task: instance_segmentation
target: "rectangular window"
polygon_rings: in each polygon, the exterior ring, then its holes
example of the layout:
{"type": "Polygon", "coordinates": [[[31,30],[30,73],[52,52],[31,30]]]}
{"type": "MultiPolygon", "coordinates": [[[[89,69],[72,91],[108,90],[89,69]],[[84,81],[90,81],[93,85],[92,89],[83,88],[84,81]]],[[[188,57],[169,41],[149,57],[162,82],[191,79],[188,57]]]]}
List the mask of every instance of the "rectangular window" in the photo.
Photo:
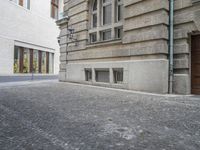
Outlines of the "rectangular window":
{"type": "Polygon", "coordinates": [[[123,68],[116,68],[118,69],[113,69],[113,75],[114,83],[122,83],[123,81],[123,68]]]}
{"type": "Polygon", "coordinates": [[[13,2],[19,5],[28,9],[30,9],[30,0],[10,0],[13,2]]]}
{"type": "Polygon", "coordinates": [[[25,48],[23,52],[23,73],[29,73],[30,71],[30,56],[29,49],[25,48]]]}
{"type": "Polygon", "coordinates": [[[106,31],[101,31],[101,39],[102,41],[106,41],[111,39],[111,30],[104,30],[106,31]]]}
{"type": "Polygon", "coordinates": [[[20,6],[24,6],[24,0],[19,0],[19,4],[20,6]]]}
{"type": "Polygon", "coordinates": [[[100,82],[109,83],[110,79],[109,81],[109,69],[101,69],[99,70],[95,70],[95,74],[96,82],[100,82]]]}
{"type": "Polygon", "coordinates": [[[49,73],[49,52],[46,52],[46,73],[49,73]]]}
{"type": "Polygon", "coordinates": [[[103,25],[111,24],[112,20],[112,4],[108,4],[108,5],[103,6],[103,25]]]}
{"type": "Polygon", "coordinates": [[[42,62],[41,67],[41,71],[44,75],[47,71],[46,68],[46,52],[42,52],[42,60],[41,64],[42,62]]]}
{"type": "Polygon", "coordinates": [[[39,73],[39,58],[38,51],[37,50],[33,50],[33,72],[35,73],[39,73]]]}
{"type": "Polygon", "coordinates": [[[115,38],[117,39],[121,39],[122,37],[123,31],[122,27],[119,27],[115,28],[115,38]]]}
{"type": "Polygon", "coordinates": [[[51,0],[51,17],[55,19],[58,19],[58,12],[59,4],[58,0],[51,0]]]}
{"type": "Polygon", "coordinates": [[[90,42],[93,43],[97,41],[97,33],[91,33],[90,36],[90,42]]]}
{"type": "Polygon", "coordinates": [[[85,69],[85,80],[88,81],[92,81],[92,69],[85,69]]]}
{"type": "Polygon", "coordinates": [[[14,52],[14,73],[19,73],[20,71],[20,52],[18,47],[16,46],[15,45],[14,52]]]}
{"type": "Polygon", "coordinates": [[[53,73],[54,61],[54,54],[52,53],[35,50],[22,47],[15,46],[14,53],[14,65],[13,67],[14,73],[49,73],[53,73]]]}
{"type": "Polygon", "coordinates": [[[92,22],[92,26],[93,28],[97,27],[97,13],[96,13],[94,14],[93,15],[92,22]]]}
{"type": "Polygon", "coordinates": [[[116,15],[116,22],[118,22],[122,20],[123,18],[123,5],[122,0],[117,0],[115,12],[116,12],[115,17],[116,15]]]}

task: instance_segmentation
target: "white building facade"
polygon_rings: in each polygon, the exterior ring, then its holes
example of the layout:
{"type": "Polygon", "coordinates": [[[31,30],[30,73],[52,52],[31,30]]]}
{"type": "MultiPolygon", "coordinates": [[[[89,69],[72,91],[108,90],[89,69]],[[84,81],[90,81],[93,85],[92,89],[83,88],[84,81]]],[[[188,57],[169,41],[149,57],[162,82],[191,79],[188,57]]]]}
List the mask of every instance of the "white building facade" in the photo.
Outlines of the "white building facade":
{"type": "Polygon", "coordinates": [[[21,74],[32,73],[32,72],[40,74],[57,74],[59,70],[59,46],[57,38],[59,35],[59,29],[55,22],[58,18],[60,12],[62,12],[63,4],[63,0],[2,0],[0,7],[0,48],[0,75],[6,75],[21,74]]]}

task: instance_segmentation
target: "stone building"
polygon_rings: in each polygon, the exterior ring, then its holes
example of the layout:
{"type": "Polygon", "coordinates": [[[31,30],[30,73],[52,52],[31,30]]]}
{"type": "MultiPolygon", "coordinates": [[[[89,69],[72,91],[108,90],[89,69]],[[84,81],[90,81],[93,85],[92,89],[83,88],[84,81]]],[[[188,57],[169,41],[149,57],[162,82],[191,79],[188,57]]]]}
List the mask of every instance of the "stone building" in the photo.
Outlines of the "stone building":
{"type": "Polygon", "coordinates": [[[59,70],[59,46],[57,38],[59,35],[59,29],[55,22],[58,18],[58,13],[63,11],[63,0],[2,0],[0,6],[0,75],[11,75],[28,73],[49,74],[58,74],[59,70]]]}
{"type": "Polygon", "coordinates": [[[65,81],[74,82],[111,87],[120,88],[157,93],[169,93],[169,73],[173,78],[173,93],[180,94],[200,94],[200,20],[200,5],[199,0],[109,0],[64,0],[64,10],[66,17],[56,22],[61,28],[60,37],[60,50],[61,54],[60,59],[60,81],[65,81]],[[173,22],[170,21],[170,15],[173,11],[173,22]],[[173,33],[171,40],[173,44],[169,46],[170,36],[173,33]],[[173,51],[171,58],[169,52],[171,46],[173,51]],[[172,60],[172,66],[168,64],[170,59],[172,60]],[[170,28],[170,23],[173,23],[172,28],[170,28]],[[174,68],[169,71],[170,66],[174,68]]]}

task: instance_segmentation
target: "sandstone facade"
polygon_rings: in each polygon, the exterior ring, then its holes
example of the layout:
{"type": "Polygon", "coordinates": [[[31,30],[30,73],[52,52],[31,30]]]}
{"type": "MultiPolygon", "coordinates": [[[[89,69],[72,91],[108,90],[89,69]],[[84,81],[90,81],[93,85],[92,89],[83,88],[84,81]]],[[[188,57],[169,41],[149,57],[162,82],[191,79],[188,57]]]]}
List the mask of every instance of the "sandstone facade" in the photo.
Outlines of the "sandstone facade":
{"type": "MultiPolygon", "coordinates": [[[[61,54],[60,59],[60,81],[66,81],[75,82],[98,85],[142,91],[158,93],[168,93],[168,88],[169,62],[168,58],[169,44],[168,46],[169,34],[169,0],[123,0],[123,20],[117,23],[106,26],[97,26],[95,29],[91,27],[91,8],[93,1],[91,0],[64,0],[64,11],[69,16],[69,20],[61,20],[57,22],[60,26],[60,50],[61,54]],[[109,83],[97,82],[97,70],[102,70],[104,69],[109,71],[109,83]],[[123,82],[117,83],[114,82],[114,69],[119,68],[123,69],[123,82]],[[111,40],[103,41],[98,38],[101,31],[108,29],[111,28],[111,40]],[[120,39],[116,39],[114,34],[115,26],[119,26],[123,28],[123,34],[120,39]],[[97,41],[93,43],[90,42],[90,34],[96,32],[97,32],[97,41]],[[86,69],[91,69],[92,80],[86,81],[86,69]],[[68,29],[74,29],[74,40],[69,38],[68,29]]],[[[190,78],[191,62],[190,55],[191,47],[190,40],[192,34],[197,34],[200,29],[200,5],[197,0],[175,0],[174,31],[174,93],[179,94],[191,94],[191,76],[190,78]]]]}

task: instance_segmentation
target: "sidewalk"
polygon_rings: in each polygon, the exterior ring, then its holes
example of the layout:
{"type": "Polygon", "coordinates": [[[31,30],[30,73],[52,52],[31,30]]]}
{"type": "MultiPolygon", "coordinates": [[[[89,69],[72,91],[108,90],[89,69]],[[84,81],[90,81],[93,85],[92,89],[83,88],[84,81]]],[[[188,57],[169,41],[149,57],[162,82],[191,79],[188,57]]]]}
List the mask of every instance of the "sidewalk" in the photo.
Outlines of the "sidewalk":
{"type": "Polygon", "coordinates": [[[59,81],[57,79],[53,79],[49,80],[45,79],[47,80],[34,80],[22,81],[18,82],[20,81],[12,82],[0,82],[0,89],[5,88],[14,87],[25,86],[30,85],[34,85],[48,83],[55,83],[59,81]]]}
{"type": "Polygon", "coordinates": [[[34,74],[32,77],[32,74],[24,74],[26,75],[22,74],[24,75],[20,74],[16,74],[18,75],[3,75],[1,76],[0,74],[0,83],[11,82],[18,82],[25,81],[40,80],[53,80],[58,79],[58,75],[50,75],[34,74]]]}

